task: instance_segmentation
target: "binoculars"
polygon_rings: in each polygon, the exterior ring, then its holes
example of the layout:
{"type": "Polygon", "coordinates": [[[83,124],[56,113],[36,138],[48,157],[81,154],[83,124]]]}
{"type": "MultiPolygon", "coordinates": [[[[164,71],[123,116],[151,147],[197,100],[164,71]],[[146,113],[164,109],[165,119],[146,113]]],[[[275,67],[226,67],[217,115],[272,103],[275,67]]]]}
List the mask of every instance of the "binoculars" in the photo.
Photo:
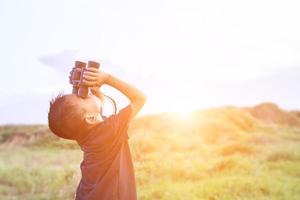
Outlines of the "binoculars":
{"type": "Polygon", "coordinates": [[[79,61],[75,61],[75,66],[72,71],[71,78],[71,80],[73,87],[72,93],[75,94],[80,97],[85,98],[89,95],[89,87],[85,86],[81,84],[83,79],[83,72],[88,68],[94,68],[99,69],[100,65],[98,62],[92,61],[88,61],[88,65],[84,62],[79,61]]]}

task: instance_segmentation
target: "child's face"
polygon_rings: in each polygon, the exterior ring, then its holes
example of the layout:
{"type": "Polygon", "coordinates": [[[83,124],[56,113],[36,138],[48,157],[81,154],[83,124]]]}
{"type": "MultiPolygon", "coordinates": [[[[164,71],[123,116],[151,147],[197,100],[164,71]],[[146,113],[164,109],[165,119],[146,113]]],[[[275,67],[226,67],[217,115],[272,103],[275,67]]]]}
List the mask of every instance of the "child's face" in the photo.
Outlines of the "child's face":
{"type": "Polygon", "coordinates": [[[101,100],[95,96],[93,95],[89,95],[87,98],[83,99],[83,105],[86,111],[87,115],[86,114],[87,122],[91,124],[95,124],[99,122],[103,121],[103,119],[100,113],[101,108],[102,104],[101,100]]]}
{"type": "Polygon", "coordinates": [[[101,116],[100,112],[102,105],[102,103],[100,99],[93,95],[90,95],[86,98],[81,98],[73,94],[71,94],[72,101],[74,101],[80,105],[80,107],[84,109],[86,114],[85,118],[87,118],[88,123],[93,123],[91,124],[97,123],[103,121],[103,119],[101,116]]]}
{"type": "Polygon", "coordinates": [[[89,95],[87,98],[83,99],[85,101],[83,101],[84,103],[83,104],[86,109],[88,113],[93,114],[100,114],[101,107],[102,105],[102,101],[101,103],[100,99],[93,95],[89,95]]]}

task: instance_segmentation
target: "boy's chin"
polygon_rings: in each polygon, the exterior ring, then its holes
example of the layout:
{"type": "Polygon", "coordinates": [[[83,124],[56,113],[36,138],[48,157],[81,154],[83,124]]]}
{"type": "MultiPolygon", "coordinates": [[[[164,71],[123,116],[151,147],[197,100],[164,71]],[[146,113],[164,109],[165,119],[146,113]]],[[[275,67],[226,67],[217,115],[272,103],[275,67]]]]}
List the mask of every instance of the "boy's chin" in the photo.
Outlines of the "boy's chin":
{"type": "Polygon", "coordinates": [[[87,126],[92,128],[96,126],[102,122],[104,121],[101,117],[101,122],[100,119],[96,121],[90,122],[89,122],[87,126]]]}

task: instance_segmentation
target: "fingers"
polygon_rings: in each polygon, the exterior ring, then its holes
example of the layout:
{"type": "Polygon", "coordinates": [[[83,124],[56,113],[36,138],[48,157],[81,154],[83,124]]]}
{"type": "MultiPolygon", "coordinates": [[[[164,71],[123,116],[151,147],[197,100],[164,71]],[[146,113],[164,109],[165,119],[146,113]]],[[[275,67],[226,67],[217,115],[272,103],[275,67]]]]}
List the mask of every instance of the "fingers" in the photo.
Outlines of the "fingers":
{"type": "Polygon", "coordinates": [[[99,71],[99,69],[95,68],[87,68],[86,67],[85,72],[91,72],[98,73],[99,71]]]}
{"type": "Polygon", "coordinates": [[[97,77],[85,75],[83,75],[83,79],[89,81],[97,81],[97,77]]]}
{"type": "Polygon", "coordinates": [[[72,79],[72,77],[74,69],[73,67],[69,74],[69,83],[72,84],[73,84],[72,79]]]}
{"type": "Polygon", "coordinates": [[[83,75],[84,80],[91,81],[97,81],[98,79],[99,73],[97,72],[85,71],[84,70],[83,75]]]}
{"type": "Polygon", "coordinates": [[[82,70],[81,68],[77,68],[73,67],[71,71],[69,73],[69,77],[68,75],[69,81],[69,83],[75,86],[78,86],[78,81],[80,80],[73,80],[74,76],[78,78],[78,73],[80,77],[80,73],[82,70]]]}
{"type": "Polygon", "coordinates": [[[81,81],[83,82],[79,85],[84,85],[90,87],[98,86],[98,85],[97,81],[91,80],[92,81],[86,80],[85,79],[81,81]]]}
{"type": "Polygon", "coordinates": [[[99,73],[92,72],[86,71],[85,71],[83,72],[83,76],[90,76],[97,77],[99,73]]]}
{"type": "Polygon", "coordinates": [[[73,82],[71,77],[69,75],[69,83],[72,84],[73,82]]]}
{"type": "Polygon", "coordinates": [[[76,81],[74,80],[72,80],[74,73],[82,72],[82,79],[81,83],[78,84],[90,87],[94,87],[99,85],[99,69],[93,68],[84,68],[86,69],[76,68],[72,68],[72,69],[69,74],[69,83],[74,85],[76,81]],[[83,69],[83,72],[82,71],[83,69]]]}
{"type": "Polygon", "coordinates": [[[97,80],[99,78],[99,74],[97,73],[84,71],[82,76],[84,79],[91,80],[97,80]]]}

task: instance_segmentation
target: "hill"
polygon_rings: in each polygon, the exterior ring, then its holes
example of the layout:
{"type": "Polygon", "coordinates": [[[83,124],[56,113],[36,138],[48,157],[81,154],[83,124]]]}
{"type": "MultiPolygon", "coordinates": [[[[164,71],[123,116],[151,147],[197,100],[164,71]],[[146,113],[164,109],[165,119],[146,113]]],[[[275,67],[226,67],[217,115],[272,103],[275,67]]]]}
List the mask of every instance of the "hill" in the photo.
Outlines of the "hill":
{"type": "Polygon", "coordinates": [[[270,103],[263,103],[261,104],[256,106],[252,108],[245,108],[252,116],[265,122],[266,123],[277,124],[281,125],[294,126],[299,127],[300,125],[300,117],[299,112],[295,111],[286,111],[282,109],[279,108],[276,104],[270,103]]]}
{"type": "MultiPolygon", "coordinates": [[[[244,199],[281,199],[296,200],[300,195],[300,130],[300,119],[298,111],[287,111],[272,103],[263,103],[253,107],[237,107],[229,106],[195,111],[190,113],[165,113],[142,116],[134,120],[129,127],[129,141],[136,171],[139,199],[144,200],[156,199],[161,200],[172,200],[187,199],[191,200],[244,199]]],[[[79,165],[82,159],[82,154],[77,144],[72,141],[60,139],[52,134],[46,125],[34,125],[30,126],[18,125],[2,125],[0,129],[0,199],[73,199],[74,193],[80,177],[80,170],[79,165]]]]}
{"type": "MultiPolygon", "coordinates": [[[[218,140],[225,139],[222,137],[229,137],[229,138],[242,136],[243,133],[252,131],[259,127],[282,126],[300,128],[300,112],[296,111],[286,111],[279,108],[276,104],[270,103],[263,103],[253,107],[241,107],[241,108],[230,106],[195,111],[188,113],[166,113],[147,115],[138,118],[133,121],[130,127],[130,132],[133,133],[146,130],[155,134],[157,132],[177,132],[181,133],[192,132],[203,136],[206,142],[215,142],[218,140]]],[[[43,145],[48,144],[57,145],[61,141],[65,146],[67,143],[52,134],[46,125],[2,125],[0,128],[0,144],[21,145],[43,145]]]]}

